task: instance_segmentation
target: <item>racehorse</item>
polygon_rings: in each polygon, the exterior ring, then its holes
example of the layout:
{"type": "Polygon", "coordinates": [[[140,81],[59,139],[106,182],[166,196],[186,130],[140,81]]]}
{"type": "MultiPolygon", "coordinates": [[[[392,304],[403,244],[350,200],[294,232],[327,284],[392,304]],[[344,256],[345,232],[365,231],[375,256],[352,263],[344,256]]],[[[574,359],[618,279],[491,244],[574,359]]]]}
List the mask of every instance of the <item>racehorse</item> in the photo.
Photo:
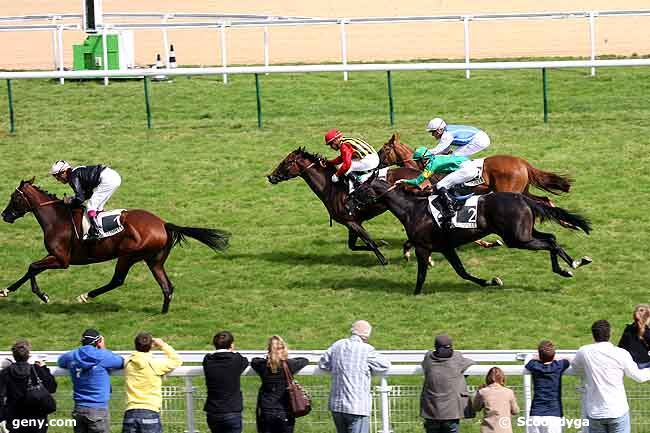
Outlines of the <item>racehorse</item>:
{"type": "Polygon", "coordinates": [[[429,200],[425,197],[418,197],[373,176],[351,194],[348,204],[348,210],[354,213],[358,209],[363,209],[372,204],[382,203],[398,218],[406,230],[409,240],[414,244],[418,263],[417,281],[414,294],[420,294],[427,274],[429,257],[433,251],[442,253],[460,277],[483,286],[500,286],[504,284],[498,276],[489,281],[473,276],[466,271],[455,250],[459,246],[491,234],[499,234],[509,248],[550,251],[552,271],[564,277],[573,277],[572,272],[561,268],[558,262],[558,256],[574,269],[592,262],[591,258],[585,256],[575,262],[557,243],[554,235],[537,231],[534,226],[536,218],[547,219],[558,222],[567,221],[587,233],[591,230],[590,223],[580,215],[569,212],[561,208],[548,206],[519,193],[496,192],[482,196],[478,200],[476,229],[454,229],[442,231],[434,220],[429,209],[429,200]]]}
{"type": "Polygon", "coordinates": [[[82,303],[123,285],[130,268],[136,263],[144,260],[163,291],[162,314],[167,313],[172,299],[174,288],[165,271],[164,264],[172,248],[185,241],[186,236],[195,239],[216,251],[222,251],[227,248],[230,234],[221,230],[177,226],[166,222],[157,216],[144,210],[135,209],[122,212],[120,219],[125,230],[108,238],[90,241],[82,241],[79,237],[81,212],[75,212],[55,196],[33,185],[34,178],[22,182],[11,195],[9,203],[1,215],[5,222],[12,223],[30,211],[34,214],[44,233],[44,240],[48,255],[41,260],[31,263],[25,275],[6,289],[0,290],[0,297],[6,297],[30,279],[32,291],[45,303],[49,302],[49,296],[38,287],[35,276],[48,269],[65,269],[72,265],[84,265],[117,259],[114,275],[108,284],[78,296],[77,300],[82,303]]]}
{"type": "MultiPolygon", "coordinates": [[[[487,157],[484,160],[482,176],[486,183],[470,188],[473,193],[484,194],[490,191],[501,192],[517,192],[522,193],[535,200],[547,205],[555,206],[548,197],[532,195],[529,191],[530,185],[556,195],[569,192],[572,180],[565,176],[537,169],[524,159],[509,155],[496,155],[487,157]]],[[[378,153],[380,157],[380,166],[389,166],[394,165],[410,167],[421,170],[418,164],[412,160],[413,151],[407,144],[400,142],[400,136],[396,132],[383,146],[378,153]]],[[[432,186],[444,176],[435,174],[431,179],[432,186]]]]}
{"type": "MultiPolygon", "coordinates": [[[[331,181],[332,175],[336,172],[336,168],[320,155],[307,152],[304,148],[298,148],[287,155],[267,178],[271,185],[297,177],[302,177],[312,190],[324,204],[332,219],[348,228],[348,247],[353,251],[373,251],[381,264],[386,265],[387,261],[370,235],[363,227],[362,223],[386,211],[386,207],[382,204],[373,204],[353,215],[347,211],[345,205],[348,199],[349,191],[347,182],[342,181],[335,183],[331,181]],[[362,239],[365,245],[357,245],[358,238],[362,239]]],[[[387,181],[392,183],[398,179],[406,179],[415,178],[420,171],[404,167],[388,170],[387,181]]],[[[410,245],[405,243],[405,248],[410,249],[410,245]]]]}

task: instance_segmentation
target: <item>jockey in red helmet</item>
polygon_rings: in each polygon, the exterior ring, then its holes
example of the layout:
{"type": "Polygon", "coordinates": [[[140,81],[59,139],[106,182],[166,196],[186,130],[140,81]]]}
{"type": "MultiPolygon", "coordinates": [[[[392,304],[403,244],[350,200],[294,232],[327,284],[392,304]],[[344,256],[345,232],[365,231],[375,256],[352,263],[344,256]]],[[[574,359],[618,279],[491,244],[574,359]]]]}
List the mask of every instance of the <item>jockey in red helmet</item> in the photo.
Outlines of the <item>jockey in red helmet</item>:
{"type": "Polygon", "coordinates": [[[371,145],[360,139],[344,136],[338,129],[332,129],[325,134],[325,141],[331,148],[340,152],[339,156],[329,162],[335,165],[341,164],[337,171],[332,177],[332,182],[337,182],[341,176],[353,173],[357,173],[362,174],[375,169],[379,166],[379,158],[377,152],[371,145]]]}

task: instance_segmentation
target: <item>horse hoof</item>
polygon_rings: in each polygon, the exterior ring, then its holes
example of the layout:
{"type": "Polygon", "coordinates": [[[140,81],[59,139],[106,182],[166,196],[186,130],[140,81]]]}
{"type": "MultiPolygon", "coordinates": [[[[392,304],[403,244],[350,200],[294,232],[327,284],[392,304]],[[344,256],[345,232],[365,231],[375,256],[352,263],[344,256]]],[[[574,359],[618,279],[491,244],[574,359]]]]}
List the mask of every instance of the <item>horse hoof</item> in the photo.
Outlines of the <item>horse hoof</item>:
{"type": "Polygon", "coordinates": [[[7,289],[3,289],[1,290],[0,291],[0,297],[8,297],[9,295],[9,291],[7,289]]]}
{"type": "Polygon", "coordinates": [[[499,239],[497,239],[494,243],[493,247],[499,247],[504,245],[503,241],[499,239]]]}
{"type": "Polygon", "coordinates": [[[78,302],[78,303],[83,304],[88,303],[89,298],[87,293],[85,293],[80,295],[76,298],[78,302]]]}
{"type": "Polygon", "coordinates": [[[576,269],[582,266],[587,265],[593,262],[591,258],[587,256],[583,256],[580,260],[574,260],[572,264],[572,269],[576,269]]]}
{"type": "Polygon", "coordinates": [[[574,276],[572,272],[567,270],[560,270],[559,274],[564,277],[569,278],[573,277],[574,276]]]}
{"type": "Polygon", "coordinates": [[[42,293],[39,297],[45,304],[48,304],[50,299],[48,295],[46,293],[42,293]]]}
{"type": "Polygon", "coordinates": [[[381,246],[387,246],[390,244],[387,241],[379,239],[377,243],[381,246]]]}
{"type": "Polygon", "coordinates": [[[429,267],[434,267],[435,263],[431,257],[429,257],[428,264],[429,267]]]}
{"type": "Polygon", "coordinates": [[[491,280],[491,284],[495,286],[499,286],[499,287],[503,286],[503,282],[499,277],[495,277],[491,280]]]}
{"type": "Polygon", "coordinates": [[[410,261],[411,254],[410,251],[409,252],[405,252],[403,255],[404,258],[407,262],[410,261]]]}

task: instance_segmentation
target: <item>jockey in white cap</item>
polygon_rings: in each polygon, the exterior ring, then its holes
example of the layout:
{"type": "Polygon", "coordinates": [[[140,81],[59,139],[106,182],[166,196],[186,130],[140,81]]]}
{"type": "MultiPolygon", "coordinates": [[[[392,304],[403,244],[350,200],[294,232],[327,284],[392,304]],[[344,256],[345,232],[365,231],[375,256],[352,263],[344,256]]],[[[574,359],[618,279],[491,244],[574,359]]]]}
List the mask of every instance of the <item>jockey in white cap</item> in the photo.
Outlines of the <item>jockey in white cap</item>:
{"type": "Polygon", "coordinates": [[[472,126],[460,125],[448,125],[442,118],[435,118],[430,120],[426,128],[439,142],[437,146],[429,151],[434,155],[444,154],[452,145],[457,146],[456,150],[451,153],[455,156],[469,156],[487,148],[490,144],[490,138],[485,132],[472,126]]]}
{"type": "Polygon", "coordinates": [[[104,210],[105,205],[115,191],[121,185],[121,177],[116,171],[108,167],[99,165],[72,167],[66,160],[59,160],[52,165],[50,173],[53,176],[60,182],[69,184],[75,193],[74,197],[66,198],[66,204],[79,205],[86,201],[86,211],[91,223],[91,228],[88,234],[88,239],[95,239],[99,237],[99,224],[97,220],[97,212],[104,210]]]}

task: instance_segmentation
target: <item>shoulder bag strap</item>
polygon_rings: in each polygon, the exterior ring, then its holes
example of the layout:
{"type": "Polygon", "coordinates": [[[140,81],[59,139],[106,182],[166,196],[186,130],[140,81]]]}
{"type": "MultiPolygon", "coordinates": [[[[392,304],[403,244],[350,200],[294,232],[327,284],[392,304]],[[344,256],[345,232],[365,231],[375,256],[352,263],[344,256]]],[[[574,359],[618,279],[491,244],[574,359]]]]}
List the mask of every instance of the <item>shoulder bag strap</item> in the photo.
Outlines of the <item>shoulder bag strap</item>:
{"type": "Polygon", "coordinates": [[[288,365],[287,361],[282,361],[282,364],[284,372],[285,378],[287,379],[287,383],[289,384],[293,382],[293,377],[288,366],[288,365]]]}
{"type": "Polygon", "coordinates": [[[31,365],[29,377],[28,375],[28,381],[27,386],[32,388],[33,384],[32,379],[32,374],[30,373],[33,373],[36,379],[36,384],[38,385],[42,385],[42,381],[38,375],[34,365],[31,365]]]}

